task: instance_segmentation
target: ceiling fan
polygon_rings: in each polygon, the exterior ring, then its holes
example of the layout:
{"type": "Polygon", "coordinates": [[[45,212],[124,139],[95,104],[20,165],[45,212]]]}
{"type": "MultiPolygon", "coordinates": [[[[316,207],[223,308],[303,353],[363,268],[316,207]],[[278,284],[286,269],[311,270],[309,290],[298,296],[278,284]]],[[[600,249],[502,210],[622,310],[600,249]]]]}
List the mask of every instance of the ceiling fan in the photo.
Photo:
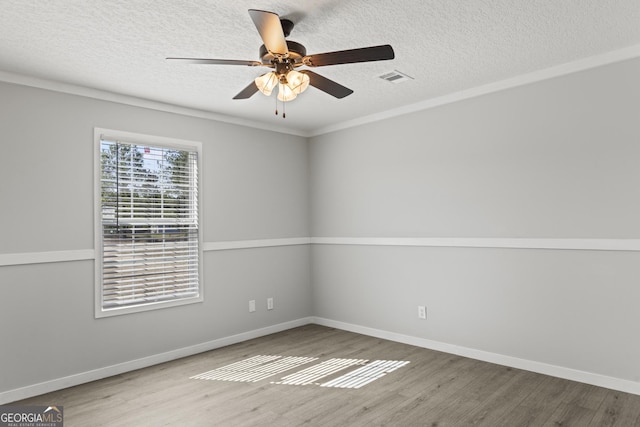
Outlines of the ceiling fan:
{"type": "Polygon", "coordinates": [[[390,44],[308,55],[304,46],[294,41],[286,40],[295,24],[290,20],[281,18],[275,13],[250,8],[249,13],[264,43],[260,48],[259,53],[261,61],[196,58],[182,58],[170,57],[166,60],[179,60],[197,64],[260,66],[275,69],[257,78],[232,99],[248,99],[259,90],[268,97],[278,85],[278,100],[284,102],[293,100],[299,94],[305,91],[309,85],[337,98],[343,98],[353,93],[352,90],[314,72],[306,69],[299,71],[295,70],[301,66],[314,67],[394,59],[395,54],[390,44]]]}

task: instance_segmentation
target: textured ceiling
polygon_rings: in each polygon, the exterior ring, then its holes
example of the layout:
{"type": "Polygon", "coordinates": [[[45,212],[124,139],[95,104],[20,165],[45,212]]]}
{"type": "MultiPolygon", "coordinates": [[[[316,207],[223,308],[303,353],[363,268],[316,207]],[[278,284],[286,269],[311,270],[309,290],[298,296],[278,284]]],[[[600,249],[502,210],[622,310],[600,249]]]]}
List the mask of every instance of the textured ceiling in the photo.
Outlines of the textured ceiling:
{"type": "Polygon", "coordinates": [[[161,0],[0,0],[0,71],[96,89],[196,109],[304,133],[441,96],[596,55],[640,44],[640,0],[368,0],[265,1],[161,0]],[[246,10],[252,8],[273,11],[296,22],[290,39],[304,44],[309,54],[391,43],[397,56],[391,61],[318,67],[313,70],[354,90],[354,94],[338,100],[312,87],[287,106],[287,119],[274,116],[275,94],[268,98],[259,93],[247,100],[232,100],[233,96],[268,68],[186,64],[163,59],[173,56],[258,60],[259,36],[246,10]],[[401,84],[392,84],[377,77],[396,69],[414,78],[401,84]]]}

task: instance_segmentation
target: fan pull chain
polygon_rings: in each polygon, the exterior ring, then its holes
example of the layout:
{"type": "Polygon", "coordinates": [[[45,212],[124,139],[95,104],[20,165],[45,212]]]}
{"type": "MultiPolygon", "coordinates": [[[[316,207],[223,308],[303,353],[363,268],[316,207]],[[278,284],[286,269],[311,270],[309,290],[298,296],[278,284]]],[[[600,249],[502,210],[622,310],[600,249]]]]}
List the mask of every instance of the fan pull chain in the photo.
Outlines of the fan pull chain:
{"type": "MultiPolygon", "coordinates": [[[[285,101],[282,101],[282,113],[283,111],[282,117],[283,119],[286,118],[286,112],[285,101]]],[[[277,116],[279,112],[278,109],[278,98],[276,95],[275,102],[276,102],[275,115],[277,116]]]]}

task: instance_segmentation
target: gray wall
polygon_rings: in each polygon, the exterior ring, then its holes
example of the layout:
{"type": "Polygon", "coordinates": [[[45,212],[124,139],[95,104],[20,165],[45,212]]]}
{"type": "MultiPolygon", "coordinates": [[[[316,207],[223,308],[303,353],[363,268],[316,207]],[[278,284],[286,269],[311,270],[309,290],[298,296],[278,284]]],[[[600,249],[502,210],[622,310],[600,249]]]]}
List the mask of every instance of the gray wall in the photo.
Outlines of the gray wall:
{"type": "MultiPolygon", "coordinates": [[[[93,127],[200,141],[203,145],[201,196],[204,242],[300,237],[308,237],[308,146],[304,138],[27,87],[0,83],[0,192],[2,196],[0,254],[87,250],[94,248],[93,127]]],[[[0,266],[0,392],[7,391],[191,346],[311,316],[310,250],[308,246],[287,246],[267,248],[204,252],[204,303],[101,319],[94,319],[94,260],[22,265],[0,266]],[[276,310],[266,312],[266,297],[275,297],[276,310]],[[257,299],[258,312],[248,313],[248,299],[257,299]]]]}
{"type": "MultiPolygon", "coordinates": [[[[572,238],[617,239],[640,238],[640,184],[638,112],[640,108],[640,61],[632,60],[308,139],[207,120],[9,84],[0,83],[1,150],[0,155],[0,191],[2,195],[0,255],[93,249],[93,127],[100,127],[203,142],[203,225],[205,242],[303,237],[422,238],[572,238]]],[[[367,245],[306,245],[204,252],[205,303],[95,320],[93,310],[93,260],[0,267],[0,392],[127,362],[312,316],[637,382],[640,378],[640,344],[637,340],[640,252],[480,248],[379,246],[367,245]],[[275,311],[259,309],[269,295],[276,298],[275,311]],[[428,320],[418,320],[415,306],[427,305],[428,320]],[[246,301],[256,298],[259,311],[249,315],[246,301]]]]}
{"type": "MultiPolygon", "coordinates": [[[[640,125],[639,60],[632,60],[556,78],[312,138],[310,143],[312,228],[313,237],[412,238],[568,238],[627,239],[640,237],[640,125]]],[[[432,247],[367,246],[363,245],[314,245],[312,255],[315,315],[328,319],[632,381],[640,381],[640,340],[636,339],[640,317],[640,252],[432,247]],[[427,305],[428,320],[417,319],[417,305],[427,305]]]]}

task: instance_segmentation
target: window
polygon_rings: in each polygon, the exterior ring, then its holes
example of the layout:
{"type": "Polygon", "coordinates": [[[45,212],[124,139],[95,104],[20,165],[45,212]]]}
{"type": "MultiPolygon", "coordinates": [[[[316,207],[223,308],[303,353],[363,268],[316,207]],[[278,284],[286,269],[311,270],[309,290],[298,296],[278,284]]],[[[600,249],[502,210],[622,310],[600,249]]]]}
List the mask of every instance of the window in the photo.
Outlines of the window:
{"type": "Polygon", "coordinates": [[[96,208],[96,317],[107,316],[202,301],[200,250],[200,231],[198,209],[198,171],[200,144],[196,143],[100,129],[95,129],[96,157],[96,191],[97,197],[96,208]]]}

